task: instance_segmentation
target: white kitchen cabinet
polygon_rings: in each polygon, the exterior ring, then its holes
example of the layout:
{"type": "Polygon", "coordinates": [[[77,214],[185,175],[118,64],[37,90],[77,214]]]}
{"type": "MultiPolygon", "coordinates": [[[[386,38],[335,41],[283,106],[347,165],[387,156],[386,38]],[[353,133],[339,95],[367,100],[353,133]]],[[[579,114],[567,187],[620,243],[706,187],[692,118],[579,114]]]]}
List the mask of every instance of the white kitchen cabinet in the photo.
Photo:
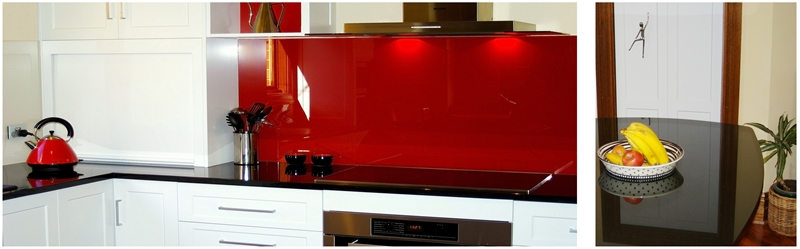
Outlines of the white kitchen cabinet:
{"type": "MultiPolygon", "coordinates": [[[[208,159],[213,153],[208,150],[216,144],[208,141],[208,136],[224,131],[229,137],[230,129],[225,126],[224,111],[210,115],[205,111],[212,108],[230,109],[230,107],[208,107],[204,68],[203,43],[202,39],[146,39],[134,40],[42,41],[42,116],[57,116],[69,121],[74,128],[75,134],[70,143],[78,156],[86,162],[122,163],[131,164],[143,163],[185,168],[208,165],[208,159]]],[[[56,134],[67,134],[60,126],[55,126],[56,134]]],[[[215,95],[214,98],[229,99],[233,97],[215,95]]]]}
{"type": "Polygon", "coordinates": [[[60,244],[62,246],[115,246],[115,221],[113,190],[113,184],[111,180],[105,180],[58,190],[58,225],[60,244]]]}
{"type": "Polygon", "coordinates": [[[514,201],[513,235],[512,245],[517,246],[577,246],[577,204],[553,203],[521,201],[514,201]]]}
{"type": "Polygon", "coordinates": [[[186,222],[180,222],[180,246],[294,246],[319,247],[323,245],[323,235],[321,231],[308,231],[254,227],[223,225],[186,222]]]}
{"type": "Polygon", "coordinates": [[[177,186],[177,182],[117,179],[113,179],[115,204],[116,224],[116,246],[178,246],[178,241],[177,186]]]}
{"type": "Polygon", "coordinates": [[[58,194],[54,191],[44,193],[12,199],[3,201],[3,246],[55,246],[59,245],[58,221],[59,217],[58,208],[58,194]]]}
{"type": "Polygon", "coordinates": [[[83,3],[41,3],[39,8],[41,36],[42,40],[114,39],[169,38],[198,38],[203,37],[205,28],[205,4],[188,2],[163,3],[153,2],[149,3],[141,2],[87,2],[83,3]]]}
{"type": "Polygon", "coordinates": [[[178,194],[179,220],[184,221],[256,227],[278,228],[313,231],[322,231],[322,191],[316,190],[238,186],[206,184],[178,183],[178,194]]]}

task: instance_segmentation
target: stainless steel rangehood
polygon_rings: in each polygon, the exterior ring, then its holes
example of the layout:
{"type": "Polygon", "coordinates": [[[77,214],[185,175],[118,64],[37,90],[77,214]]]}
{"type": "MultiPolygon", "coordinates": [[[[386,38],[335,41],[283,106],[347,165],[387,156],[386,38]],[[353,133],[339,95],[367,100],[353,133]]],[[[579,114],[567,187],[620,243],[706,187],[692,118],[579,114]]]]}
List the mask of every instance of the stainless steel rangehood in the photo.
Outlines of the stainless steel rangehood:
{"type": "Polygon", "coordinates": [[[493,9],[492,3],[487,2],[477,3],[403,3],[403,22],[367,23],[344,23],[344,33],[361,33],[384,34],[410,33],[433,34],[466,34],[523,31],[535,31],[537,25],[518,21],[494,21],[492,13],[493,9]]]}

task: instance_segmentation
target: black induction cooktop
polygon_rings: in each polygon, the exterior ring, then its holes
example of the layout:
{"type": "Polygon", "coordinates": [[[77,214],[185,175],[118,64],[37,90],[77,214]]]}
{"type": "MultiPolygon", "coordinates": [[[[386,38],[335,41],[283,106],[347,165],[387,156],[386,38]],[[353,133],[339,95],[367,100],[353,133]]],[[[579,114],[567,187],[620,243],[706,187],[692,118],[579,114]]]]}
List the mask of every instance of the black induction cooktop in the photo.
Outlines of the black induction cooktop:
{"type": "Polygon", "coordinates": [[[546,182],[551,178],[551,174],[545,173],[512,172],[494,171],[458,170],[423,168],[395,167],[355,166],[350,169],[321,178],[315,179],[314,182],[320,184],[327,184],[357,186],[406,188],[441,189],[497,192],[519,194],[528,194],[546,182]]]}

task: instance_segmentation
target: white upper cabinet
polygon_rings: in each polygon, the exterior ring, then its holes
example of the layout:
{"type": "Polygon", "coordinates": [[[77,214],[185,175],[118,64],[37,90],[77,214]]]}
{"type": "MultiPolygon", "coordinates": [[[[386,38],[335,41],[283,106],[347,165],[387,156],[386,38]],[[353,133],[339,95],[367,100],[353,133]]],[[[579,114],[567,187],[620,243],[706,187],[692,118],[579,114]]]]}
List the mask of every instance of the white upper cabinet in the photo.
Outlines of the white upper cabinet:
{"type": "Polygon", "coordinates": [[[40,26],[42,40],[110,39],[170,38],[191,38],[203,37],[205,24],[205,3],[192,3],[188,2],[172,3],[156,3],[134,2],[130,3],[110,2],[86,2],[84,3],[40,3],[40,26]]]}

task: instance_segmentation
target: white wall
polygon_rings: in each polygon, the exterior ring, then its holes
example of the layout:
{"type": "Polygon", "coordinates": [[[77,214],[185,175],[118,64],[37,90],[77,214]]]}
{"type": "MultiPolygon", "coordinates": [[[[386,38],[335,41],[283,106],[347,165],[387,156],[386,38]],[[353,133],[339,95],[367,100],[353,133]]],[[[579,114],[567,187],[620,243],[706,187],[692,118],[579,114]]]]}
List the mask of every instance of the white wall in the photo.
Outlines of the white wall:
{"type": "MultiPolygon", "coordinates": [[[[790,119],[796,117],[796,3],[743,3],[742,18],[742,43],[740,93],[739,123],[756,122],[764,124],[773,130],[777,128],[778,117],[784,113],[788,114],[790,119]]],[[[775,158],[765,164],[764,193],[768,189],[776,175],[774,166],[775,158]]],[[[796,179],[796,161],[795,156],[790,156],[784,174],[784,179],[796,179]]],[[[756,136],[760,139],[767,139],[767,134],[756,129],[756,136]]]]}
{"type": "Polygon", "coordinates": [[[42,119],[40,68],[38,46],[38,3],[3,3],[3,122],[2,131],[3,147],[2,165],[24,162],[31,150],[22,143],[32,138],[22,138],[6,139],[7,134],[6,127],[10,125],[25,124],[31,132],[34,124],[42,119]]]}
{"type": "MultiPolygon", "coordinates": [[[[577,34],[577,3],[519,3],[515,2],[509,3],[494,2],[493,5],[493,12],[494,20],[512,20],[532,23],[537,25],[537,30],[546,31],[554,31],[572,34],[577,34]]],[[[336,32],[342,33],[344,23],[390,22],[402,22],[402,2],[355,2],[351,3],[339,2],[336,5],[336,17],[335,24],[336,32]]]]}
{"type": "Polygon", "coordinates": [[[3,21],[4,25],[3,30],[3,41],[36,41],[39,39],[38,28],[38,3],[3,3],[3,21]]]}

